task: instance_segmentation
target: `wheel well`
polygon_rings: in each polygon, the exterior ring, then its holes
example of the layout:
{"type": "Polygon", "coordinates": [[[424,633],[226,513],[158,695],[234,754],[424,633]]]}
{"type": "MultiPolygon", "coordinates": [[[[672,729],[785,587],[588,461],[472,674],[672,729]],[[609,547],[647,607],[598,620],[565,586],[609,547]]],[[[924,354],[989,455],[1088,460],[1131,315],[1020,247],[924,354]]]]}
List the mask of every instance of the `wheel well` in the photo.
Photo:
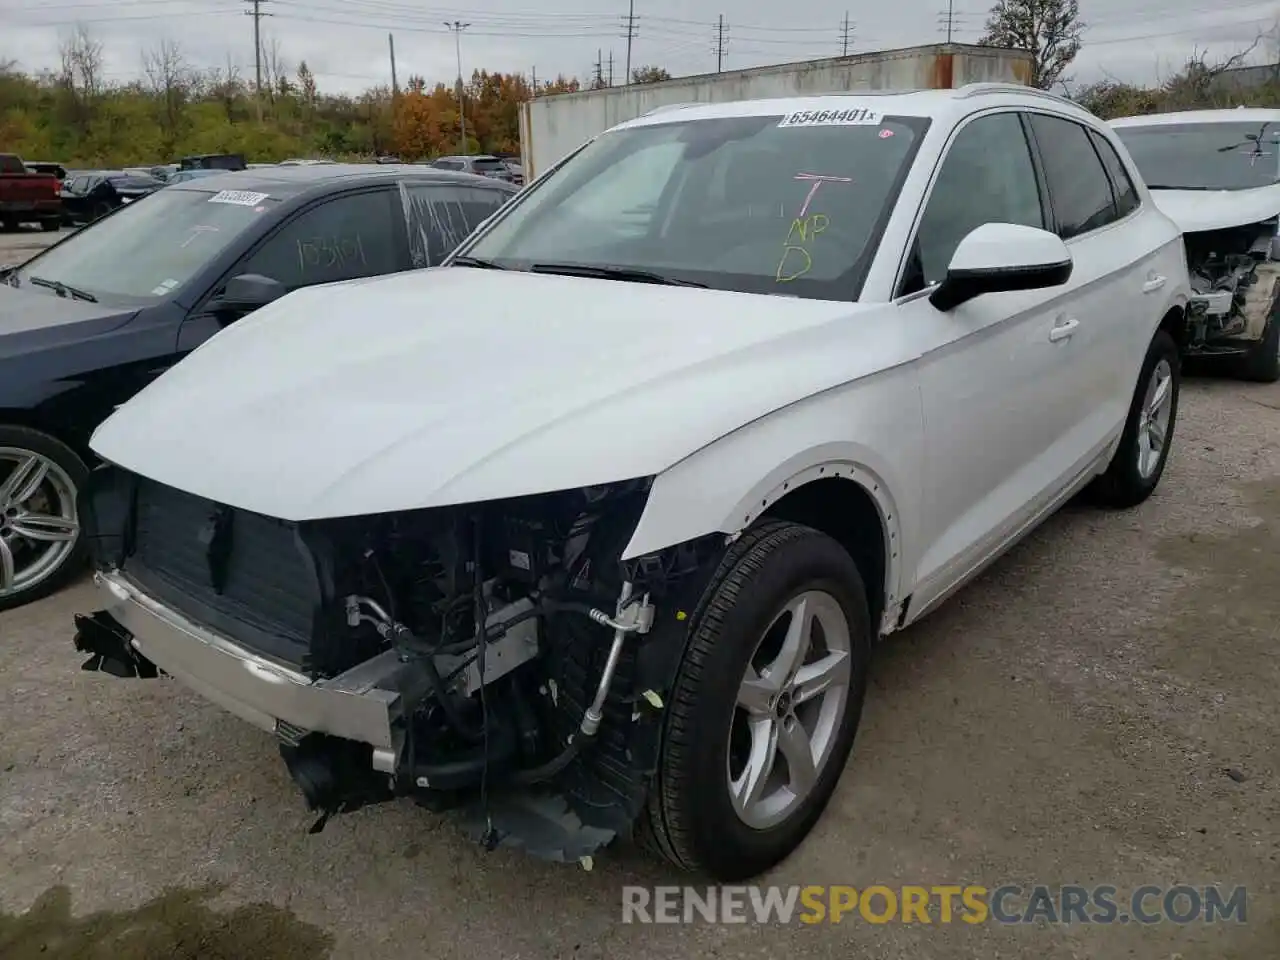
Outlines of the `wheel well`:
{"type": "Polygon", "coordinates": [[[1190,337],[1190,331],[1186,322],[1185,311],[1180,307],[1174,307],[1167,312],[1160,322],[1159,329],[1168,332],[1172,337],[1181,351],[1188,345],[1190,337]]]}
{"type": "Polygon", "coordinates": [[[886,582],[886,548],[884,523],[875,500],[867,490],[856,481],[842,478],[823,478],[801,486],[778,500],[763,514],[762,518],[782,519],[812,527],[835,539],[849,552],[861,572],[869,603],[873,634],[878,634],[880,621],[884,611],[886,582]]]}
{"type": "Polygon", "coordinates": [[[92,456],[85,441],[66,430],[59,428],[31,410],[12,408],[0,408],[0,424],[22,427],[37,430],[50,436],[69,446],[79,457],[87,463],[91,462],[92,456]]]}

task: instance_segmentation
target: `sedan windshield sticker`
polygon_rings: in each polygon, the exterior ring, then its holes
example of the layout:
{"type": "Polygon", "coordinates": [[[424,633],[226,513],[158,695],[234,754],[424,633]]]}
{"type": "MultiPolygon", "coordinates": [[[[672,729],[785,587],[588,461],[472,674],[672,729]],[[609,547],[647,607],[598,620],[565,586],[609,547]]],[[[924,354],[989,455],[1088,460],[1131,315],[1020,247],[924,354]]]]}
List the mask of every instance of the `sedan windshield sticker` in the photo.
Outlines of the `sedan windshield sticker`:
{"type": "Polygon", "coordinates": [[[786,127],[853,125],[879,125],[883,119],[881,112],[865,108],[854,108],[852,109],[812,111],[799,111],[784,116],[778,126],[786,127]]]}
{"type": "Polygon", "coordinates": [[[209,203],[224,203],[244,206],[255,207],[268,198],[269,194],[235,190],[222,190],[210,197],[209,203]]]}

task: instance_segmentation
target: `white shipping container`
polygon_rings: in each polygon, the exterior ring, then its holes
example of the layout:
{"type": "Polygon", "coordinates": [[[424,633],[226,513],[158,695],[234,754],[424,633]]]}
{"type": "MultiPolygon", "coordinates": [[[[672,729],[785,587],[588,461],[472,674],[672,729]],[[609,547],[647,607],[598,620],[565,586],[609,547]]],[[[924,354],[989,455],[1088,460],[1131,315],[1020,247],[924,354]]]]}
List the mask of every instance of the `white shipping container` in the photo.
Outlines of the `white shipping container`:
{"type": "Polygon", "coordinates": [[[590,139],[617,124],[643,115],[656,107],[695,102],[719,102],[864,90],[952,89],[969,83],[999,81],[1029,84],[1033,65],[1030,52],[963,44],[942,44],[740,70],[537,98],[522,105],[520,123],[522,161],[526,183],[590,139]]]}

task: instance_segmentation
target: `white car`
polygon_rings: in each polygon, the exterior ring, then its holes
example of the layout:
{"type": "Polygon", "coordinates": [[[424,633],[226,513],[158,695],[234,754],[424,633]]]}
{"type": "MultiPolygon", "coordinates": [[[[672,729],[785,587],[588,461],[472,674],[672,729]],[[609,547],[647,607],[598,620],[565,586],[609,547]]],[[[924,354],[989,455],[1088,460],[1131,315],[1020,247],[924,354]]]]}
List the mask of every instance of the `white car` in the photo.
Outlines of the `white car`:
{"type": "Polygon", "coordinates": [[[1182,112],[1115,119],[1110,123],[1128,149],[1156,204],[1183,230],[1194,294],[1188,309],[1188,328],[1182,340],[1185,355],[1221,361],[1242,378],[1263,382],[1280,381],[1280,163],[1280,109],[1242,108],[1182,112]]]}
{"type": "Polygon", "coordinates": [[[107,464],[92,484],[89,513],[105,610],[81,619],[77,643],[95,665],[127,676],[166,673],[278,737],[291,772],[316,810],[407,794],[429,804],[463,803],[481,838],[571,862],[632,831],[672,863],[728,880],[756,875],[787,856],[809,832],[838,784],[861,715],[872,644],[919,619],[1084,487],[1114,507],[1140,504],[1161,479],[1174,429],[1188,279],[1178,230],[1154,205],[1109,128],[1069,102],[1024,88],[990,84],[952,91],[755,101],[664,110],[604,132],[492,217],[445,267],[291,293],[214,337],[113,415],[91,441],[107,464]]]}

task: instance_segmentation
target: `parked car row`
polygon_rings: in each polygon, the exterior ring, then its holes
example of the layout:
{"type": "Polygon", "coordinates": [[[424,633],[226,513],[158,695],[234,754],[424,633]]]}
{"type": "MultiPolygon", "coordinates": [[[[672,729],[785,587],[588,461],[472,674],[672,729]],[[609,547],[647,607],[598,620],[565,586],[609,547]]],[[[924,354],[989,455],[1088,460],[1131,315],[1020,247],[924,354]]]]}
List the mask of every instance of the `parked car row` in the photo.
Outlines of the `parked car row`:
{"type": "MultiPolygon", "coordinates": [[[[0,436],[0,606],[51,592],[90,554],[104,608],[75,621],[86,667],[138,679],[168,674],[277,738],[283,761],[320,821],[341,810],[406,794],[431,807],[461,807],[488,849],[504,842],[557,860],[583,860],[618,836],[633,836],[672,865],[729,881],[755,876],[789,855],[810,832],[836,788],[859,726],[873,644],[926,616],[1077,493],[1119,510],[1143,503],[1158,487],[1175,437],[1183,352],[1240,332],[1233,319],[1196,338],[1223,302],[1187,269],[1190,240],[1147,183],[1117,130],[1053,94],[999,83],[952,90],[840,95],[688,106],[628,121],[598,136],[531,187],[420,165],[282,166],[178,183],[60,243],[7,276],[16,323],[0,341],[0,409],[21,412],[0,436]]],[[[1248,309],[1267,297],[1262,339],[1280,321],[1254,245],[1230,274],[1248,309]]]]}

